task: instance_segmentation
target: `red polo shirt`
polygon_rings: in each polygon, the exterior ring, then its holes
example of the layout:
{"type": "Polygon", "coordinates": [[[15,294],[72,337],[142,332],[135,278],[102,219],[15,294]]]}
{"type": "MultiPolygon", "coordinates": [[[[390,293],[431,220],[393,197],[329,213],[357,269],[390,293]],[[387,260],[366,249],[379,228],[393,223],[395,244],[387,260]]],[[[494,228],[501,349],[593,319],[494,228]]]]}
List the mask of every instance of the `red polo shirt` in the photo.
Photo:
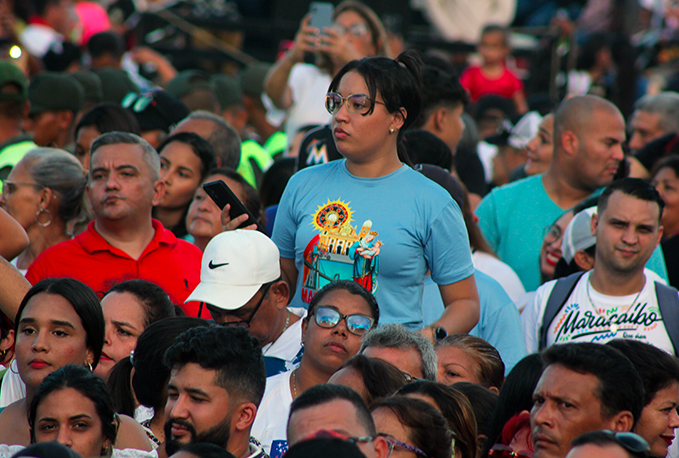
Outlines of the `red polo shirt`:
{"type": "MultiPolygon", "coordinates": [[[[184,301],[199,283],[202,252],[193,244],[176,238],[172,232],[164,228],[155,218],[152,222],[155,233],[153,238],[137,261],[127,254],[109,244],[94,228],[94,222],[89,223],[87,230],[70,240],[58,244],[44,251],[29,267],[26,277],[32,285],[45,278],[70,277],[81,281],[89,286],[101,297],[112,286],[123,281],[137,278],[150,281],[162,287],[169,295],[173,303],[180,305],[189,316],[197,316],[199,304],[194,302],[184,305],[184,301]]],[[[204,317],[210,318],[208,311],[203,312],[204,317]]]]}

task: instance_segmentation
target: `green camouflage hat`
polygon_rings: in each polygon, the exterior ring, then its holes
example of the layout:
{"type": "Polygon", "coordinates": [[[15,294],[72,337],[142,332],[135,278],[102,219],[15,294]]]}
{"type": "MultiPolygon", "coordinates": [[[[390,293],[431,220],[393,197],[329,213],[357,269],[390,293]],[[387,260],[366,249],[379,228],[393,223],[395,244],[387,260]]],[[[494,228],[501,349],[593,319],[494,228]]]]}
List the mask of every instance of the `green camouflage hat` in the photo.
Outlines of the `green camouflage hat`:
{"type": "Polygon", "coordinates": [[[67,110],[77,113],[83,106],[85,89],[72,75],[52,72],[44,72],[34,77],[28,88],[28,97],[31,103],[30,114],[34,114],[46,111],[60,111],[67,110]]]}
{"type": "Polygon", "coordinates": [[[0,101],[14,101],[25,102],[28,98],[28,80],[24,73],[20,69],[10,62],[6,61],[0,61],[0,101]],[[19,92],[9,92],[3,90],[6,84],[14,84],[19,87],[19,92]]]}
{"type": "Polygon", "coordinates": [[[222,110],[234,105],[242,104],[243,100],[243,94],[238,79],[232,76],[220,74],[212,77],[216,87],[216,92],[218,101],[222,110]]]}
{"type": "Polygon", "coordinates": [[[71,75],[79,81],[85,90],[84,97],[87,100],[93,101],[95,103],[99,103],[103,101],[103,92],[101,79],[98,75],[90,71],[79,71],[71,75]]]}
{"type": "Polygon", "coordinates": [[[207,90],[216,92],[215,84],[209,74],[200,70],[186,70],[181,72],[168,83],[165,90],[175,97],[180,99],[186,94],[195,90],[207,90]]]}
{"type": "Polygon", "coordinates": [[[264,89],[264,83],[271,66],[270,64],[261,63],[257,63],[246,67],[240,76],[240,82],[243,93],[253,97],[260,97],[264,89]]]}

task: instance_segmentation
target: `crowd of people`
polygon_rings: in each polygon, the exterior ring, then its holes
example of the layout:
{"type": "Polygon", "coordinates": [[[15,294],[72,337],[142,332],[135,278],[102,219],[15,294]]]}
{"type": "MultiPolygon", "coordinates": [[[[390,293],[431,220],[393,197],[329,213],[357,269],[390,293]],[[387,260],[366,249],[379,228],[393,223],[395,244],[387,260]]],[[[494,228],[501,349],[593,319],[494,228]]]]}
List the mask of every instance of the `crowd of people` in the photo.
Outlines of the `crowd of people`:
{"type": "Polygon", "coordinates": [[[675,434],[679,418],[679,94],[648,89],[628,110],[622,89],[607,82],[604,50],[594,32],[582,36],[582,53],[595,56],[569,79],[564,97],[539,104],[530,81],[513,66],[510,32],[503,23],[480,26],[476,57],[459,73],[460,57],[413,51],[386,30],[379,16],[365,4],[347,0],[334,7],[333,26],[317,29],[306,15],[293,41],[274,64],[253,63],[236,72],[213,68],[176,69],[166,56],[123,40],[125,23],[94,1],[32,0],[26,5],[0,1],[1,31],[21,51],[0,63],[0,366],[0,457],[229,458],[361,457],[488,458],[679,457],[675,434]]]}

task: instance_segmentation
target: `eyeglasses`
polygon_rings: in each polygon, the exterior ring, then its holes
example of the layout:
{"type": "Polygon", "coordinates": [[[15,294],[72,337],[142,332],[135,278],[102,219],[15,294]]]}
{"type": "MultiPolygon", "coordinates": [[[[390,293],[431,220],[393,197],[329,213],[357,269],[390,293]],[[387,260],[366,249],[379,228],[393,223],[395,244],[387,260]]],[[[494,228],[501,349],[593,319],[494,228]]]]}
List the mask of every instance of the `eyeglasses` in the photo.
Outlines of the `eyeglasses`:
{"type": "Polygon", "coordinates": [[[534,454],[528,451],[522,451],[516,452],[509,447],[503,444],[495,444],[488,453],[488,458],[533,458],[534,454]]]}
{"type": "Polygon", "coordinates": [[[20,185],[27,186],[33,186],[37,188],[43,189],[46,187],[38,183],[32,182],[27,182],[13,181],[5,180],[2,184],[2,196],[6,197],[14,193],[17,189],[17,185],[22,186],[20,185]]]}
{"type": "Polygon", "coordinates": [[[317,306],[313,312],[316,324],[321,327],[330,329],[338,325],[341,320],[344,319],[348,330],[355,335],[364,335],[370,330],[374,322],[372,318],[364,315],[358,314],[345,315],[340,313],[334,306],[317,306]]]}
{"type": "Polygon", "coordinates": [[[366,443],[370,442],[374,440],[374,437],[370,436],[364,436],[362,437],[346,437],[347,442],[348,441],[356,444],[361,443],[366,443]]]}
{"type": "Polygon", "coordinates": [[[346,27],[336,23],[334,26],[338,32],[344,35],[349,34],[357,37],[361,37],[366,35],[369,33],[369,29],[367,25],[363,23],[356,23],[346,27]]]}
{"type": "Polygon", "coordinates": [[[412,382],[421,380],[420,378],[413,376],[410,374],[406,372],[402,372],[403,375],[407,383],[411,383],[412,382]]]}
{"type": "Polygon", "coordinates": [[[550,244],[558,240],[563,236],[562,229],[555,224],[543,228],[543,240],[545,244],[550,244]]]}
{"type": "Polygon", "coordinates": [[[416,447],[398,440],[394,437],[388,434],[382,433],[378,433],[378,436],[382,437],[386,440],[389,445],[389,452],[388,456],[390,456],[394,449],[399,448],[406,450],[421,456],[427,458],[429,457],[427,453],[416,447]]]}
{"type": "Polygon", "coordinates": [[[244,320],[235,321],[231,322],[222,323],[226,326],[236,326],[249,328],[251,322],[261,305],[264,299],[267,295],[270,288],[273,283],[267,283],[263,288],[263,293],[261,297],[248,318],[244,320]]]}
{"type": "Polygon", "coordinates": [[[325,103],[326,109],[331,115],[337,113],[345,102],[347,102],[347,110],[351,113],[366,115],[370,110],[373,103],[385,105],[384,103],[371,99],[365,94],[353,94],[346,97],[343,97],[339,94],[335,92],[331,92],[326,95],[326,101],[325,103]]]}
{"type": "Polygon", "coordinates": [[[646,440],[637,434],[630,432],[620,432],[614,433],[611,431],[604,431],[604,433],[616,441],[620,445],[628,451],[634,453],[645,453],[650,452],[650,446],[646,440]]]}
{"type": "Polygon", "coordinates": [[[130,92],[121,100],[121,107],[132,110],[135,113],[140,113],[147,109],[150,106],[155,107],[160,115],[172,126],[175,124],[174,120],[163,110],[154,98],[153,93],[142,95],[135,92],[130,92]]]}

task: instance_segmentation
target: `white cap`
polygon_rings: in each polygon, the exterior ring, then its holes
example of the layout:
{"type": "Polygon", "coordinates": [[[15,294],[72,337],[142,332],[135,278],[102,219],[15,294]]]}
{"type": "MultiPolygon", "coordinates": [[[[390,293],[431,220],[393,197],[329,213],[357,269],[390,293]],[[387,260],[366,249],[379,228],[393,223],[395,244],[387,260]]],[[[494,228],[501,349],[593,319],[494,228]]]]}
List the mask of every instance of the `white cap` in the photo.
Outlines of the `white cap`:
{"type": "Polygon", "coordinates": [[[570,264],[573,259],[576,252],[580,250],[586,250],[596,244],[596,237],[591,232],[591,221],[592,215],[596,213],[598,207],[594,206],[583,210],[573,217],[564,232],[563,237],[561,251],[562,249],[562,255],[566,262],[570,264]]]}
{"type": "Polygon", "coordinates": [[[262,285],[277,280],[280,276],[280,256],[278,248],[273,241],[259,231],[251,230],[236,230],[221,233],[212,238],[205,250],[202,258],[201,279],[200,283],[185,302],[195,301],[208,303],[223,310],[235,310],[243,306],[255,295],[262,285]]]}
{"type": "Polygon", "coordinates": [[[509,145],[517,149],[524,149],[530,141],[537,135],[542,118],[538,112],[532,111],[533,112],[526,113],[516,124],[511,130],[508,140],[509,145]]]}

